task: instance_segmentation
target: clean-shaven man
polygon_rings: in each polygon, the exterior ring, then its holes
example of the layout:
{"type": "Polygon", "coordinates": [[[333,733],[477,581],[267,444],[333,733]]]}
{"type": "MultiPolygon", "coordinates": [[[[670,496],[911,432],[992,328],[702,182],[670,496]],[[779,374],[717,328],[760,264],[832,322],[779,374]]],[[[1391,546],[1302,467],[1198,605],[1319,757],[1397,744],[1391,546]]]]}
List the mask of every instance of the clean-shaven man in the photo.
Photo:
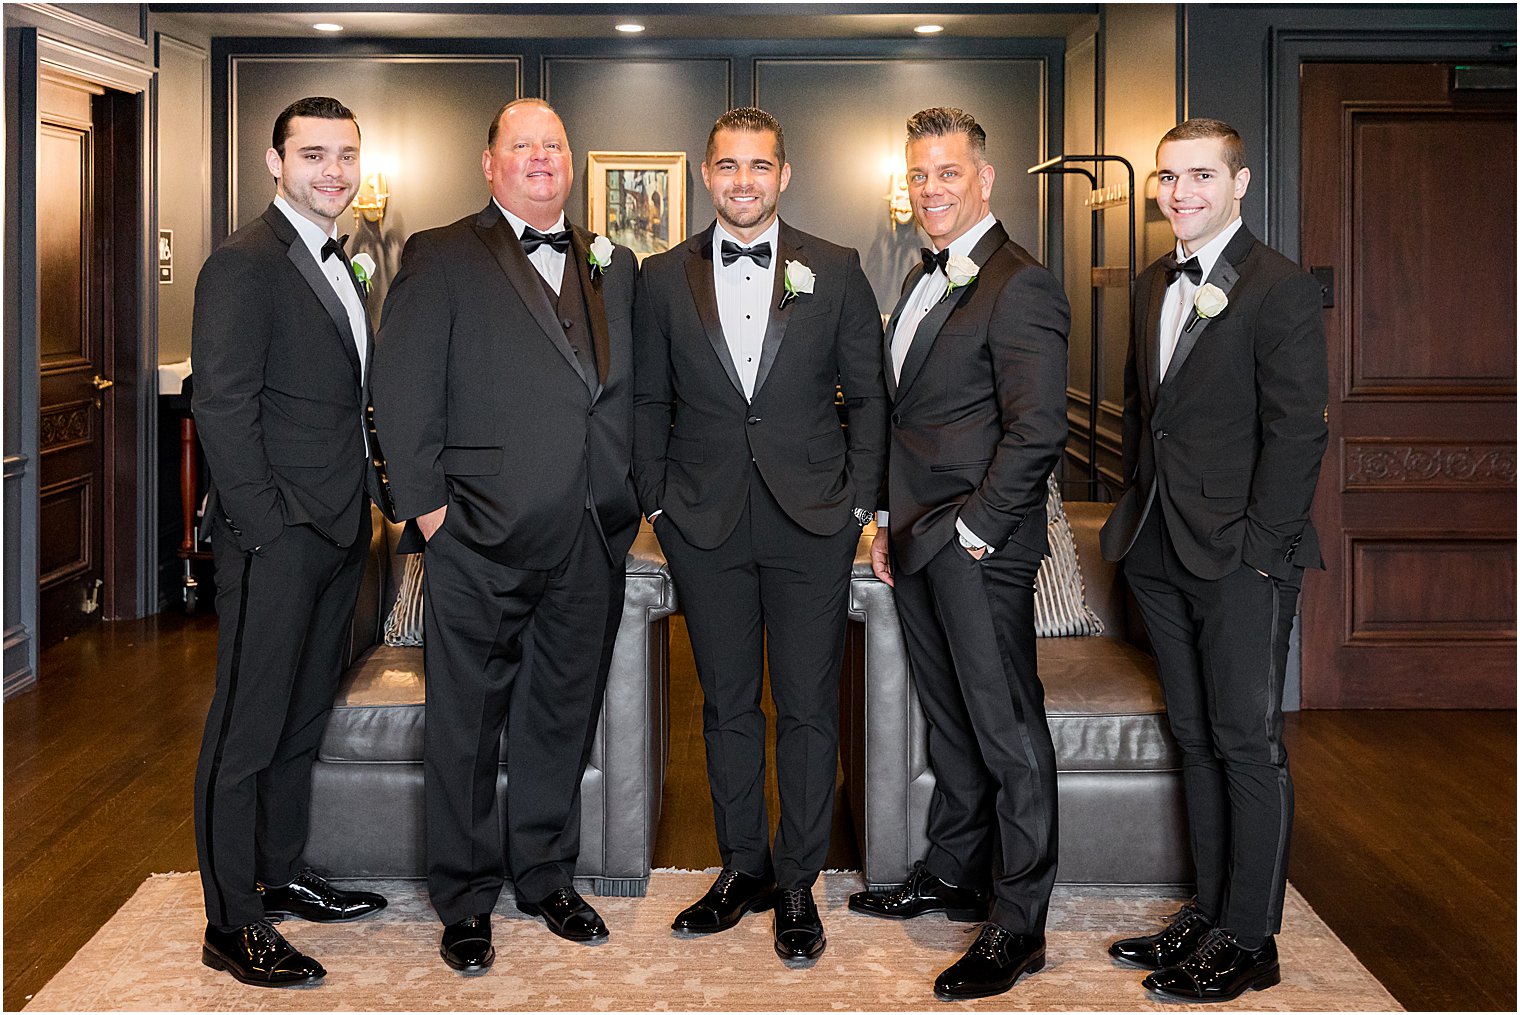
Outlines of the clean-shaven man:
{"type": "Polygon", "coordinates": [[[369,495],[381,496],[365,439],[366,376],[373,346],[363,286],[354,275],[335,225],[357,192],[361,136],[352,112],[332,97],[311,97],[290,104],[276,120],[265,163],[277,186],[274,201],[258,218],[232,234],[207,260],[196,282],[191,352],[196,366],[193,409],[211,477],[205,515],[215,566],[219,631],[216,686],[200,751],[195,783],[195,829],[207,917],[201,960],[249,985],[288,986],[316,982],[326,974],[320,963],[293,948],[269,921],[286,915],[322,922],[357,919],[382,909],[386,900],[375,893],[338,890],[300,863],[308,828],[311,770],[336,692],[370,533],[369,495]]]}
{"type": "Polygon", "coordinates": [[[1282,735],[1281,703],[1290,632],[1305,567],[1323,567],[1309,512],[1326,443],[1327,364],[1319,285],[1293,263],[1256,240],[1239,217],[1250,178],[1239,133],[1219,120],[1191,119],[1164,134],[1157,151],[1158,207],[1177,237],[1177,250],[1148,267],[1135,282],[1132,337],[1126,362],[1123,454],[1126,489],[1101,533],[1104,556],[1122,563],[1155,651],[1170,727],[1183,753],[1183,775],[1198,893],[1159,933],[1115,942],[1109,950],[1118,961],[1155,971],[1143,981],[1154,994],[1169,1001],[1224,1001],[1280,982],[1274,935],[1280,928],[1294,800],[1282,735]]]}
{"type": "Polygon", "coordinates": [[[1034,577],[1046,551],[1046,483],[1065,445],[1068,305],[1058,280],[1008,235],[989,209],[995,172],[986,155],[986,132],[968,112],[939,106],[915,113],[907,122],[908,186],[916,221],[933,246],[910,273],[887,329],[887,381],[893,407],[885,506],[872,547],[873,570],[894,589],[915,689],[927,720],[929,757],[936,779],[928,815],[928,851],[905,885],[888,894],[858,893],[849,900],[852,911],[901,920],[941,912],[954,921],[986,920],[965,956],[938,975],[935,996],[951,1001],[999,994],[1045,963],[1044,933],[1057,859],[1056,771],[1035,652],[1034,577]]]}
{"type": "Polygon", "coordinates": [[[723,870],[707,894],[674,918],[674,929],[698,934],[723,931],[749,912],[775,907],[774,948],[783,959],[814,959],[827,942],[811,889],[826,858],[837,768],[839,675],[846,622],[847,588],[854,555],[881,479],[885,422],[880,317],[856,252],[801,232],[778,218],[777,204],[791,177],[781,125],[762,109],[729,110],[712,126],[701,171],[717,214],[714,224],[672,250],[645,260],[636,308],[635,476],[641,502],[666,553],[690,634],[701,687],[707,763],[723,870]],[[759,703],[767,660],[777,717],[776,751],[781,815],[773,847],[765,803],[765,718],[759,703]],[[835,402],[843,392],[843,422],[835,402]]]}
{"type": "Polygon", "coordinates": [[[630,474],[632,387],[631,315],[636,264],[632,252],[566,223],[563,209],[572,181],[572,154],[560,116],[542,99],[522,99],[507,104],[490,125],[481,167],[492,197],[479,213],[410,238],[384,309],[375,365],[374,396],[377,429],[386,452],[397,518],[410,519],[399,550],[425,552],[424,657],[427,684],[424,765],[428,881],[431,900],[444,926],[439,954],[456,971],[482,973],[495,959],[489,918],[507,877],[513,881],[517,909],[544,918],[551,932],[576,942],[606,939],[606,924],[572,885],[580,844],[580,786],[596,730],[623,600],[625,559],[640,520],[630,474]],[[507,762],[504,816],[498,808],[503,729],[507,762]]]}

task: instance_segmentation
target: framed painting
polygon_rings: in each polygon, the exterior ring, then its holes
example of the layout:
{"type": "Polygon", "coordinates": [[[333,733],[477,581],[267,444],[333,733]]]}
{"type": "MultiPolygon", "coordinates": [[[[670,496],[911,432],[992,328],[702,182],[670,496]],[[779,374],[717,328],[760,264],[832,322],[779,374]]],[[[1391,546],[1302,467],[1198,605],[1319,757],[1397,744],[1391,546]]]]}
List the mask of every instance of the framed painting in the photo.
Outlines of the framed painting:
{"type": "Polygon", "coordinates": [[[588,194],[588,228],[632,249],[641,261],[647,254],[663,252],[686,238],[686,156],[684,152],[623,152],[593,151],[588,154],[587,190],[588,194]]]}

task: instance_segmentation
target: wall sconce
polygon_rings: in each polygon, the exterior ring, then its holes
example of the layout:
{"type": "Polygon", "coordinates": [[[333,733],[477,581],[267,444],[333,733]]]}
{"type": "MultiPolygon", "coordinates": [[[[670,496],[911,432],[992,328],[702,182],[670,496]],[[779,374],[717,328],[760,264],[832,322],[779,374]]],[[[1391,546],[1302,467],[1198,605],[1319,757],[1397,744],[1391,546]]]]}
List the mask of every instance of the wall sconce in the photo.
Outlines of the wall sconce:
{"type": "Polygon", "coordinates": [[[889,223],[895,230],[898,226],[910,224],[913,219],[913,212],[908,190],[906,169],[901,160],[894,161],[890,157],[884,160],[884,171],[888,179],[888,189],[885,197],[889,213],[889,223]]]}
{"type": "Polygon", "coordinates": [[[356,226],[361,217],[365,220],[376,224],[377,228],[383,224],[383,219],[388,202],[389,194],[384,172],[373,172],[364,177],[353,204],[356,226]]]}

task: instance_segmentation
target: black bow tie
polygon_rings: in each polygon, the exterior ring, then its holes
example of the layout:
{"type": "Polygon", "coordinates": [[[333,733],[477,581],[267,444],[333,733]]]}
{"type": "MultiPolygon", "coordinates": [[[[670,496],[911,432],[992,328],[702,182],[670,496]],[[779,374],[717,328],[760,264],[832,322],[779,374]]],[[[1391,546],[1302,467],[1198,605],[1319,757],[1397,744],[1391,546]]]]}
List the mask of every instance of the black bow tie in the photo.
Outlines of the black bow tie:
{"type": "Polygon", "coordinates": [[[760,268],[766,268],[770,266],[772,256],[771,245],[769,241],[746,247],[729,240],[723,240],[720,249],[722,265],[730,267],[737,259],[748,257],[760,268]]]}
{"type": "Polygon", "coordinates": [[[531,254],[541,246],[546,244],[559,253],[565,253],[569,249],[571,234],[569,229],[562,230],[546,234],[530,227],[525,227],[520,239],[525,253],[531,254]]]}
{"type": "Polygon", "coordinates": [[[329,237],[324,244],[321,251],[321,259],[324,263],[329,256],[336,255],[343,259],[346,242],[349,236],[345,234],[335,238],[329,237]]]}
{"type": "Polygon", "coordinates": [[[949,256],[948,248],[935,253],[926,248],[921,248],[921,255],[925,273],[930,274],[937,270],[945,273],[949,256]]]}
{"type": "Polygon", "coordinates": [[[1195,286],[1201,283],[1203,274],[1201,266],[1196,257],[1191,257],[1179,263],[1172,254],[1162,258],[1161,265],[1166,270],[1168,286],[1176,282],[1179,276],[1187,276],[1195,286]]]}

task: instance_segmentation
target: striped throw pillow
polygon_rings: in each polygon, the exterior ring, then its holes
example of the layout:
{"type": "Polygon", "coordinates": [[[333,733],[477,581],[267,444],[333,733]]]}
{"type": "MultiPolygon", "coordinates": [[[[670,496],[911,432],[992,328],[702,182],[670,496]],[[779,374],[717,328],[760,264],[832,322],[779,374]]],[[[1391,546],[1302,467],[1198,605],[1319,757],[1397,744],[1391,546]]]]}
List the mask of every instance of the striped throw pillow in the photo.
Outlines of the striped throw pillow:
{"type": "Polygon", "coordinates": [[[1103,633],[1103,622],[1085,603],[1085,589],[1074,538],[1054,475],[1048,481],[1047,503],[1049,555],[1041,562],[1036,578],[1035,625],[1037,637],[1095,636],[1103,633]]]}
{"type": "Polygon", "coordinates": [[[385,623],[384,632],[384,644],[394,647],[419,647],[423,645],[423,591],[424,555],[419,553],[405,555],[405,568],[396,601],[385,623]]]}

